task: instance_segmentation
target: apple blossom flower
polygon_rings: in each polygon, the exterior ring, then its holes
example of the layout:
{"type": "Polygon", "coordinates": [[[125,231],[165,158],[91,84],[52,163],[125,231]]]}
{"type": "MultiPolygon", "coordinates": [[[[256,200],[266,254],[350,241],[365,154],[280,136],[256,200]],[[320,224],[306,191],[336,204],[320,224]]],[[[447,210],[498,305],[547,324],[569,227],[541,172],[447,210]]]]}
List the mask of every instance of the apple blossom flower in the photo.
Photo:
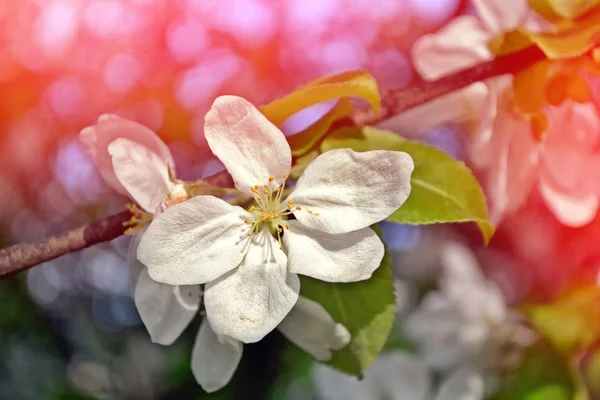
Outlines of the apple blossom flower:
{"type": "Polygon", "coordinates": [[[129,259],[130,273],[134,290],[134,300],[140,316],[150,335],[153,342],[169,345],[179,336],[196,314],[200,301],[198,297],[188,297],[187,293],[196,288],[192,286],[172,286],[157,282],[151,279],[146,268],[136,258],[137,249],[143,230],[143,223],[149,221],[155,213],[159,213],[166,208],[169,203],[177,202],[188,198],[184,185],[174,178],[175,166],[172,156],[168,148],[156,134],[146,127],[136,122],[113,115],[102,115],[96,124],[81,130],[80,139],[87,148],[105,181],[117,191],[130,197],[138,203],[143,212],[135,212],[138,224],[138,229],[133,230],[129,250],[129,259]]]}
{"type": "Polygon", "coordinates": [[[410,193],[410,177],[415,165],[407,153],[387,151],[355,152],[349,149],[333,150],[320,155],[306,169],[290,194],[286,196],[286,184],[291,165],[291,150],[282,132],[246,100],[233,96],[223,96],[216,99],[205,119],[204,133],[211,149],[232,176],[237,189],[255,199],[256,203],[247,210],[212,196],[198,196],[168,209],[154,219],[140,242],[138,256],[154,280],[173,285],[205,284],[205,303],[209,322],[216,334],[229,336],[246,343],[258,341],[279,324],[296,303],[300,288],[299,273],[330,282],[350,282],[368,279],[380,263],[384,253],[383,243],[369,226],[388,217],[404,203],[410,193]]]}
{"type": "Polygon", "coordinates": [[[380,354],[370,367],[364,373],[364,378],[360,381],[353,377],[341,373],[325,365],[315,365],[312,372],[312,379],[315,385],[318,400],[367,400],[384,399],[407,400],[479,400],[484,398],[484,384],[481,376],[476,373],[465,368],[461,368],[444,375],[437,389],[434,383],[434,372],[420,357],[401,350],[396,350],[380,354]]]}
{"type": "MultiPolygon", "coordinates": [[[[412,62],[419,75],[427,81],[435,80],[483,62],[491,60],[494,56],[487,46],[494,37],[518,28],[524,29],[530,32],[537,32],[553,30],[553,26],[530,8],[526,0],[474,0],[472,3],[478,16],[463,15],[453,19],[436,33],[424,35],[415,42],[412,49],[412,62]]],[[[408,111],[381,123],[381,127],[397,131],[408,137],[413,137],[448,122],[456,123],[466,129],[480,132],[482,136],[490,135],[490,124],[494,117],[495,111],[496,84],[507,80],[502,77],[481,82],[473,83],[466,88],[446,95],[408,111]]]]}
{"type": "Polygon", "coordinates": [[[420,306],[411,314],[407,316],[403,324],[408,338],[414,341],[427,363],[437,370],[448,371],[463,367],[468,367],[483,376],[487,386],[492,386],[497,372],[514,366],[519,361],[523,349],[534,341],[536,337],[532,330],[525,326],[521,316],[507,308],[499,288],[492,282],[486,279],[479,270],[476,260],[468,248],[461,244],[449,242],[442,249],[442,264],[443,270],[438,290],[428,293],[424,298],[420,306]]]}
{"type": "MultiPolygon", "coordinates": [[[[158,214],[168,207],[188,198],[184,184],[173,180],[174,165],[172,157],[167,147],[153,132],[139,124],[116,116],[101,116],[97,124],[82,131],[81,138],[90,151],[103,176],[111,186],[123,193],[127,193],[149,214],[158,214]]],[[[137,249],[142,235],[140,231],[135,231],[132,236],[129,252],[129,264],[134,288],[134,301],[153,342],[165,345],[173,343],[198,313],[202,296],[199,285],[170,285],[154,281],[143,264],[137,258],[137,249]]],[[[301,296],[292,309],[278,326],[281,333],[290,341],[320,361],[331,359],[331,350],[338,350],[350,342],[350,334],[343,325],[335,323],[321,305],[301,296]]],[[[207,392],[217,391],[228,383],[236,369],[242,354],[243,343],[230,337],[214,334],[206,318],[201,324],[192,353],[192,371],[198,382],[207,392]]]]}
{"type": "MultiPolygon", "coordinates": [[[[581,172],[599,167],[600,154],[594,150],[600,136],[600,119],[593,104],[578,104],[566,99],[560,106],[547,108],[548,128],[542,138],[535,139],[529,134],[531,122],[514,110],[510,93],[512,77],[501,77],[475,84],[384,122],[382,126],[404,133],[418,134],[446,122],[457,122],[472,132],[473,141],[470,153],[476,168],[486,173],[484,186],[489,197],[492,221],[498,223],[507,214],[515,211],[522,206],[533,188],[538,188],[546,204],[561,223],[575,227],[587,224],[594,218],[600,205],[600,187],[594,182],[593,175],[581,172]]],[[[534,32],[553,29],[551,25],[530,9],[525,0],[478,0],[473,3],[479,17],[467,15],[456,18],[437,33],[423,36],[413,46],[413,62],[419,73],[427,80],[433,80],[493,58],[487,44],[496,36],[518,27],[534,32]]]]}
{"type": "Polygon", "coordinates": [[[594,103],[580,104],[567,100],[558,106],[547,108],[548,127],[540,141],[527,134],[530,123],[501,100],[493,126],[494,133],[489,140],[479,143],[477,150],[488,157],[479,163],[479,167],[486,171],[487,189],[492,207],[493,219],[498,220],[503,214],[514,212],[525,203],[532,189],[537,187],[545,203],[562,224],[575,227],[582,226],[590,222],[596,216],[600,201],[600,186],[591,171],[597,171],[600,166],[600,153],[595,148],[600,141],[600,117],[594,103]]]}
{"type": "Polygon", "coordinates": [[[172,156],[168,148],[157,135],[148,128],[136,122],[114,115],[103,115],[98,118],[97,124],[83,129],[80,134],[80,140],[92,156],[101,175],[108,184],[119,193],[127,195],[137,202],[142,209],[153,215],[159,206],[164,206],[165,201],[174,200],[186,195],[182,185],[173,178],[175,171],[175,164],[172,156]]]}

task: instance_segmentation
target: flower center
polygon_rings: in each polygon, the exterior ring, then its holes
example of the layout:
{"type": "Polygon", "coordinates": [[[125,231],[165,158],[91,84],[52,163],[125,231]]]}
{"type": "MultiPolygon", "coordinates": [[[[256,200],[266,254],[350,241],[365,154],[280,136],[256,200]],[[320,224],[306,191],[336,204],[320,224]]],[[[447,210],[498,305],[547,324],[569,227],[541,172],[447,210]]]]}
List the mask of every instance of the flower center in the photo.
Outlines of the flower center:
{"type": "Polygon", "coordinates": [[[269,177],[267,184],[253,186],[249,189],[255,194],[256,205],[251,206],[248,211],[252,214],[244,222],[251,225],[248,236],[253,234],[257,235],[265,225],[266,225],[274,236],[276,234],[281,250],[282,248],[281,235],[284,228],[289,230],[290,226],[286,221],[289,214],[296,210],[301,210],[300,206],[294,207],[292,199],[288,199],[287,202],[283,199],[283,193],[288,175],[283,173],[281,183],[276,182],[275,177],[269,177]]]}

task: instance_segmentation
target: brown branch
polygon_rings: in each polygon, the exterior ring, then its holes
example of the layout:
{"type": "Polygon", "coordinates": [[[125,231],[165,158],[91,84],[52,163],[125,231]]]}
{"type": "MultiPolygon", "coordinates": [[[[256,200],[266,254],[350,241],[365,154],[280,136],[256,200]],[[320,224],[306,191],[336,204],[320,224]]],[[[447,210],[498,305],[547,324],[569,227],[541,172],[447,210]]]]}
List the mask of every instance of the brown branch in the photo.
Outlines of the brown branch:
{"type": "MultiPolygon", "coordinates": [[[[56,258],[68,253],[74,252],[96,244],[112,240],[123,235],[126,228],[122,225],[131,219],[132,215],[129,210],[104,218],[95,222],[89,223],[72,230],[36,243],[22,243],[0,250],[0,279],[8,277],[42,263],[56,258]]],[[[225,170],[204,179],[205,182],[218,187],[229,187],[233,186],[232,178],[225,170]]]]}
{"type": "Polygon", "coordinates": [[[0,279],[23,271],[38,264],[54,259],[68,253],[72,252],[103,242],[112,240],[124,234],[125,228],[123,224],[131,219],[132,215],[128,210],[119,213],[88,224],[36,243],[27,243],[17,244],[4,249],[0,250],[0,279]]]}
{"type": "Polygon", "coordinates": [[[531,46],[522,50],[502,56],[497,57],[491,60],[457,72],[433,81],[420,80],[402,89],[390,91],[382,95],[382,105],[380,114],[376,115],[370,110],[360,111],[353,116],[354,123],[360,126],[373,125],[410,109],[426,103],[434,99],[477,82],[493,77],[511,73],[517,73],[546,58],[545,54],[535,46],[531,46]]]}

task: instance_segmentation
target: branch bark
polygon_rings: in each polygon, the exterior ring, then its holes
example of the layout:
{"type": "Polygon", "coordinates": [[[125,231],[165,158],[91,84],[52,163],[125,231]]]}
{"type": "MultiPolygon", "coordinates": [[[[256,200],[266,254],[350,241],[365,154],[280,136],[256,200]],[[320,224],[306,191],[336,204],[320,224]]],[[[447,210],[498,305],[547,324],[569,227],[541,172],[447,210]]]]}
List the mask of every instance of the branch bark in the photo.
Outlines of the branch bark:
{"type": "Polygon", "coordinates": [[[112,240],[124,234],[125,228],[123,224],[132,218],[130,211],[124,211],[85,225],[39,242],[17,244],[4,249],[0,250],[0,278],[5,278],[28,269],[34,266],[72,252],[103,242],[112,240]]]}
{"type": "Polygon", "coordinates": [[[511,73],[516,73],[546,58],[545,54],[536,46],[531,46],[522,50],[502,56],[497,57],[491,60],[457,72],[433,81],[420,80],[404,88],[391,91],[382,95],[382,105],[380,114],[375,115],[372,110],[360,111],[353,116],[354,123],[360,126],[369,125],[374,125],[382,121],[437,98],[463,88],[469,85],[489,78],[511,73]]]}

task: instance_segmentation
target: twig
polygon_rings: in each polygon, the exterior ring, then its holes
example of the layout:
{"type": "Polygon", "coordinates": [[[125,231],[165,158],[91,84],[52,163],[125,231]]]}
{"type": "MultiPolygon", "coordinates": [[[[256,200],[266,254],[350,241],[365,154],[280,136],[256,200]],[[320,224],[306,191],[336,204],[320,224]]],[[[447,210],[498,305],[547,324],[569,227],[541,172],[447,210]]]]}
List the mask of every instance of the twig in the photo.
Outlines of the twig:
{"type": "Polygon", "coordinates": [[[546,58],[543,52],[535,46],[531,46],[522,50],[499,57],[433,81],[420,80],[402,89],[390,91],[382,95],[382,105],[380,115],[375,115],[371,110],[359,111],[353,117],[354,123],[360,126],[373,125],[410,109],[426,103],[434,99],[477,82],[493,77],[518,72],[546,58]]]}
{"type": "Polygon", "coordinates": [[[36,243],[22,243],[0,250],[0,279],[23,271],[34,266],[72,252],[103,242],[112,240],[124,234],[125,228],[123,224],[131,219],[132,215],[128,210],[119,213],[88,224],[36,243]]]}
{"type": "MultiPolygon", "coordinates": [[[[0,279],[8,277],[42,263],[56,258],[68,253],[74,252],[96,244],[112,240],[123,235],[126,229],[123,224],[131,219],[132,215],[130,211],[124,211],[119,213],[79,227],[72,230],[35,243],[20,243],[0,250],[0,279]]],[[[234,185],[230,176],[225,170],[205,179],[205,182],[218,187],[225,187],[234,185]]]]}

